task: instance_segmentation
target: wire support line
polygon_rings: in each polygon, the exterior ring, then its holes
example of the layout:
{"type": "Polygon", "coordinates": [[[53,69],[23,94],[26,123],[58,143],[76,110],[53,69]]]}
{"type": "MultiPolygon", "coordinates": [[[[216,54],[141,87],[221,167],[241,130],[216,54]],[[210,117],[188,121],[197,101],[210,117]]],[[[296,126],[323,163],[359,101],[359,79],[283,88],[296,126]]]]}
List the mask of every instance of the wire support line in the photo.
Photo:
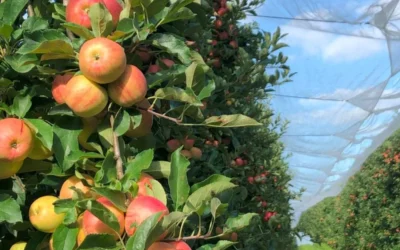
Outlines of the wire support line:
{"type": "Polygon", "coordinates": [[[342,99],[326,98],[312,97],[299,96],[291,95],[278,94],[274,93],[271,93],[269,94],[274,96],[281,97],[285,97],[289,98],[304,99],[316,100],[327,101],[345,102],[349,101],[348,100],[342,99]]]}
{"type": "Polygon", "coordinates": [[[300,21],[316,22],[333,23],[347,24],[356,25],[371,25],[371,23],[369,22],[354,22],[335,20],[327,20],[319,19],[303,18],[285,17],[274,16],[264,15],[249,15],[247,16],[264,18],[273,19],[289,20],[300,21]]]}

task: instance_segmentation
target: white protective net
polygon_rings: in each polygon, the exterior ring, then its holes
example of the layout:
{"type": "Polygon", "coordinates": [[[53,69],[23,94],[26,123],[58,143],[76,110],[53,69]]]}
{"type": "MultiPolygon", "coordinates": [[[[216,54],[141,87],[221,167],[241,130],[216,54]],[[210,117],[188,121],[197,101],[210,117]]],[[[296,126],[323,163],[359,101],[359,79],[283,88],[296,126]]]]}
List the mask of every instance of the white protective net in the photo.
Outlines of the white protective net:
{"type": "Polygon", "coordinates": [[[283,33],[289,33],[285,40],[290,46],[283,51],[289,56],[289,64],[294,72],[298,72],[291,83],[275,88],[272,103],[273,108],[281,117],[290,121],[288,129],[282,140],[286,146],[287,153],[291,154],[289,165],[294,177],[292,184],[295,191],[305,188],[305,192],[299,201],[291,202],[296,214],[294,223],[296,223],[301,213],[326,197],[336,195],[341,191],[350,176],[360,169],[362,163],[388,136],[400,127],[400,73],[400,0],[267,0],[265,4],[257,10],[259,17],[249,17],[247,21],[257,21],[261,29],[271,31],[280,26],[283,33]]]}

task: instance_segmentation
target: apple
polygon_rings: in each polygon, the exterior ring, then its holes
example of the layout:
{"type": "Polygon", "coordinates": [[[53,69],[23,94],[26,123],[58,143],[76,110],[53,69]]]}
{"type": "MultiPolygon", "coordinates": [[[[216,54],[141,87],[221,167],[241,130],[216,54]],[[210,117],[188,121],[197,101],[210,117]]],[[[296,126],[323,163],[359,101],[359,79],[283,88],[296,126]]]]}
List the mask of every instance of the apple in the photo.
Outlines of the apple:
{"type": "Polygon", "coordinates": [[[184,149],[182,150],[181,151],[181,155],[187,158],[187,159],[191,159],[192,157],[192,153],[188,150],[184,149]]]}
{"type": "Polygon", "coordinates": [[[182,146],[181,142],[179,140],[175,139],[172,139],[167,142],[167,150],[172,153],[173,152],[178,149],[178,148],[182,146]]]}
{"type": "Polygon", "coordinates": [[[83,228],[80,228],[78,232],[77,239],[77,245],[80,246],[85,239],[86,238],[86,234],[83,228]]]}
{"type": "Polygon", "coordinates": [[[156,242],[152,244],[147,250],[177,250],[174,246],[168,243],[162,242],[156,242]]]}
{"type": "Polygon", "coordinates": [[[218,15],[220,16],[224,16],[229,10],[229,9],[225,7],[221,7],[217,12],[218,15]]]}
{"type": "Polygon", "coordinates": [[[218,43],[218,41],[216,40],[212,40],[211,43],[212,46],[216,46],[218,43]]]}
{"type": "Polygon", "coordinates": [[[54,79],[52,85],[52,93],[53,97],[58,104],[64,104],[65,102],[66,90],[66,86],[68,82],[74,75],[75,74],[69,73],[62,75],[57,75],[54,79]]]}
{"type": "Polygon", "coordinates": [[[186,136],[186,139],[182,140],[182,143],[184,147],[184,149],[190,150],[193,146],[195,142],[195,140],[193,139],[188,139],[186,136]]]}
{"type": "Polygon", "coordinates": [[[92,81],[97,83],[104,84],[109,83],[115,81],[124,73],[126,66],[126,57],[125,52],[123,47],[117,43],[109,39],[101,37],[99,37],[87,41],[83,44],[80,50],[79,55],[79,67],[84,76],[92,81]]]}
{"type": "Polygon", "coordinates": [[[235,232],[232,233],[230,239],[231,237],[231,241],[236,242],[238,239],[238,234],[235,232]]]}
{"type": "Polygon", "coordinates": [[[16,118],[7,118],[0,120],[0,126],[1,130],[0,137],[0,160],[5,161],[22,161],[27,158],[33,147],[33,137],[32,132],[28,125],[26,125],[24,121],[16,118]]]}
{"type": "Polygon", "coordinates": [[[140,48],[135,52],[140,58],[143,63],[149,63],[151,60],[152,55],[151,54],[149,49],[145,47],[141,47],[143,48],[140,48]]]}
{"type": "Polygon", "coordinates": [[[181,240],[179,241],[172,242],[168,243],[175,247],[176,250],[191,250],[190,246],[185,242],[181,240]]]}
{"type": "Polygon", "coordinates": [[[44,145],[40,139],[35,136],[33,138],[33,146],[31,151],[28,157],[34,160],[43,160],[49,158],[51,155],[52,157],[53,152],[44,145]]]}
{"type": "Polygon", "coordinates": [[[138,196],[146,196],[147,194],[147,188],[152,189],[152,187],[151,180],[155,179],[151,176],[145,173],[142,173],[137,183],[139,188],[138,191],[138,196]]]}
{"type": "Polygon", "coordinates": [[[223,24],[222,20],[218,19],[216,21],[215,19],[214,25],[216,29],[220,29],[223,25],[223,24]]]}
{"type": "Polygon", "coordinates": [[[243,166],[244,164],[244,162],[242,158],[239,157],[235,159],[236,165],[239,166],[243,166]]]}
{"type": "Polygon", "coordinates": [[[113,82],[108,85],[108,93],[110,98],[116,103],[121,106],[125,107],[129,107],[141,101],[145,98],[148,88],[146,79],[143,73],[135,66],[131,65],[127,65],[125,71],[120,78],[113,82]]]}
{"type": "Polygon", "coordinates": [[[219,145],[219,141],[218,140],[214,140],[213,143],[213,145],[214,147],[218,147],[219,145]]]}
{"type": "Polygon", "coordinates": [[[229,44],[233,49],[237,49],[238,48],[238,44],[237,41],[233,40],[232,41],[231,40],[229,44]]]}
{"type": "Polygon", "coordinates": [[[152,74],[154,74],[160,71],[161,71],[161,70],[160,66],[156,64],[153,64],[149,66],[147,72],[147,73],[152,74]]]}
{"type": "Polygon", "coordinates": [[[65,216],[65,213],[57,214],[55,210],[53,203],[60,199],[54,196],[42,196],[34,201],[31,205],[29,209],[29,219],[32,225],[38,230],[42,232],[49,233],[53,233],[58,226],[62,223],[65,216]]]}
{"type": "Polygon", "coordinates": [[[167,68],[171,68],[175,63],[175,62],[169,59],[165,58],[160,60],[166,67],[167,65],[167,68]]]}
{"type": "Polygon", "coordinates": [[[202,151],[201,149],[196,147],[192,147],[190,150],[191,156],[192,154],[193,159],[198,160],[200,160],[202,156],[202,151]]]}
{"type": "Polygon", "coordinates": [[[15,161],[1,160],[0,158],[0,180],[9,178],[18,172],[21,168],[23,164],[23,161],[15,161]]]}
{"type": "Polygon", "coordinates": [[[221,0],[220,3],[221,7],[226,7],[227,1],[228,0],[221,0]]]}
{"type": "Polygon", "coordinates": [[[263,207],[267,207],[267,205],[268,205],[266,201],[262,201],[261,206],[263,207]]]}
{"type": "Polygon", "coordinates": [[[250,184],[254,184],[254,177],[250,177],[252,176],[248,177],[247,179],[249,183],[250,184]]]}
{"type": "Polygon", "coordinates": [[[108,102],[108,98],[106,90],[94,82],[82,75],[78,75],[73,77],[67,84],[67,94],[65,99],[66,103],[76,115],[83,117],[91,117],[96,115],[103,111],[106,106],[108,102]]]}
{"type": "Polygon", "coordinates": [[[88,140],[91,135],[97,131],[97,128],[101,121],[96,117],[82,117],[83,128],[79,135],[78,136],[78,141],[81,146],[85,149],[89,151],[96,151],[96,150],[93,146],[88,143],[88,140]]]}
{"type": "Polygon", "coordinates": [[[125,220],[125,230],[128,236],[132,236],[136,232],[136,228],[146,219],[155,213],[162,212],[162,214],[159,219],[160,221],[164,215],[169,214],[168,208],[159,200],[153,197],[149,196],[138,196],[133,200],[132,200],[127,209],[125,220]]]}
{"type": "Polygon", "coordinates": [[[219,34],[219,39],[222,40],[227,40],[229,38],[229,34],[225,31],[221,32],[219,34]]]}
{"type": "Polygon", "coordinates": [[[89,16],[89,10],[92,4],[101,3],[105,5],[105,6],[111,14],[114,26],[118,24],[120,14],[123,9],[120,3],[116,0],[69,0],[68,4],[66,8],[66,18],[67,22],[71,22],[82,26],[89,29],[91,28],[91,22],[89,16]]]}
{"type": "Polygon", "coordinates": [[[24,250],[26,248],[27,242],[21,242],[23,241],[15,243],[11,246],[10,250],[24,250]]]}
{"type": "Polygon", "coordinates": [[[145,136],[150,133],[151,133],[151,129],[153,124],[153,115],[150,113],[141,109],[148,109],[151,105],[146,98],[142,101],[135,105],[141,108],[140,112],[142,116],[140,124],[135,128],[134,129],[134,124],[131,120],[131,125],[129,129],[125,134],[126,136],[136,138],[145,136]]]}
{"type": "MultiPolygon", "coordinates": [[[[64,182],[61,188],[59,198],[62,199],[71,199],[75,193],[76,192],[71,189],[71,187],[75,187],[75,188],[80,190],[84,194],[86,198],[90,198],[92,196],[90,191],[90,187],[84,185],[83,181],[82,180],[75,176],[71,176],[65,181],[64,182]]],[[[87,183],[88,184],[92,186],[94,185],[94,180],[91,176],[84,174],[82,174],[87,183]]]]}
{"type": "Polygon", "coordinates": [[[113,235],[116,240],[120,238],[118,237],[123,234],[124,228],[124,224],[125,220],[124,217],[124,213],[114,206],[114,204],[105,197],[101,197],[96,200],[100,203],[112,213],[115,215],[119,224],[119,235],[111,228],[99,219],[88,210],[85,211],[83,217],[83,222],[82,227],[86,235],[91,234],[109,234],[113,235]]]}

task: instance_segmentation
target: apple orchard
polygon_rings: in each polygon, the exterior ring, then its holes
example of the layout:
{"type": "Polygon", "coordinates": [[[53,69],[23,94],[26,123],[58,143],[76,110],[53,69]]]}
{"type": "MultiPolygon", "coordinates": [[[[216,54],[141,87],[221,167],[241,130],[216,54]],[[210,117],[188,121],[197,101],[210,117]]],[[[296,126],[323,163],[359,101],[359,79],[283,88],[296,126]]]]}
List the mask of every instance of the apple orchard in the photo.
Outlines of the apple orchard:
{"type": "Polygon", "coordinates": [[[292,211],[288,201],[299,195],[289,191],[287,166],[282,155],[283,145],[278,141],[286,126],[274,117],[268,105],[270,86],[288,83],[293,74],[287,64],[288,58],[280,50],[286,46],[279,28],[273,33],[261,31],[256,24],[238,24],[262,4],[264,0],[202,0],[72,0],[66,1],[2,0],[0,4],[0,197],[0,249],[53,249],[58,250],[87,249],[182,250],[197,249],[295,249],[295,234],[290,226],[292,211]]]}

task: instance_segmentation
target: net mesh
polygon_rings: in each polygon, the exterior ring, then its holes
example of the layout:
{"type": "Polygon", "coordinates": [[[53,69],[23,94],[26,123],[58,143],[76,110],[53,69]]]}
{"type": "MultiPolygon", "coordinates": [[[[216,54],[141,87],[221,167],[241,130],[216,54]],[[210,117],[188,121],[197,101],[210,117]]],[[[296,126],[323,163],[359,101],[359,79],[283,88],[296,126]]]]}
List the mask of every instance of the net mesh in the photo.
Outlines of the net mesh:
{"type": "Polygon", "coordinates": [[[294,178],[291,183],[295,192],[302,188],[306,189],[300,200],[292,201],[296,223],[301,213],[326,197],[336,195],[341,191],[350,176],[359,170],[365,160],[391,133],[400,128],[399,116],[400,100],[400,29],[400,0],[337,0],[333,1],[321,0],[268,0],[257,12],[258,16],[249,16],[247,21],[257,21],[263,30],[273,30],[278,26],[288,35],[285,42],[291,46],[285,50],[293,71],[298,72],[291,83],[276,87],[273,96],[272,107],[281,117],[290,121],[287,132],[282,139],[286,147],[286,153],[290,154],[289,165],[294,178]]]}

